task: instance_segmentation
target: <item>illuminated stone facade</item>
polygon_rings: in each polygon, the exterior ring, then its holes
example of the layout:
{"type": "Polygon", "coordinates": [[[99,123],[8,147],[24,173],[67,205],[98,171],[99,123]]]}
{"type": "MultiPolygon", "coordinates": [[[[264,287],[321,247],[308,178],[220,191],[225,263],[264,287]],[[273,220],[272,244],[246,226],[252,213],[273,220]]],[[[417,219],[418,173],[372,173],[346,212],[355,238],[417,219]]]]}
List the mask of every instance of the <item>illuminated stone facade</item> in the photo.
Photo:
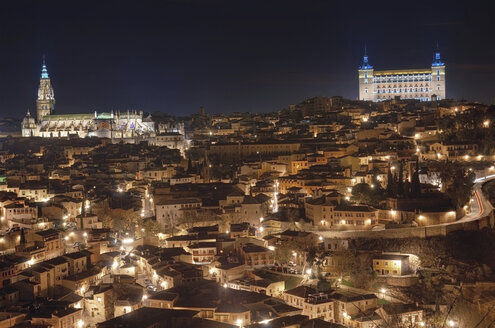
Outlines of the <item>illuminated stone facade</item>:
{"type": "Polygon", "coordinates": [[[369,63],[367,54],[365,52],[362,65],[358,68],[359,80],[359,100],[378,102],[393,99],[396,97],[403,99],[416,99],[422,101],[431,101],[435,95],[438,100],[445,99],[446,95],[445,80],[445,65],[440,58],[440,53],[437,48],[434,60],[430,68],[420,69],[377,70],[369,63]]]}
{"type": "Polygon", "coordinates": [[[150,116],[143,118],[143,111],[134,111],[101,113],[73,114],[53,114],[55,99],[52,85],[47,70],[45,63],[43,63],[37,102],[37,118],[32,117],[29,110],[22,123],[22,136],[27,137],[35,136],[51,138],[77,136],[82,138],[87,137],[99,137],[104,138],[133,140],[154,137],[155,135],[154,123],[150,116]]]}

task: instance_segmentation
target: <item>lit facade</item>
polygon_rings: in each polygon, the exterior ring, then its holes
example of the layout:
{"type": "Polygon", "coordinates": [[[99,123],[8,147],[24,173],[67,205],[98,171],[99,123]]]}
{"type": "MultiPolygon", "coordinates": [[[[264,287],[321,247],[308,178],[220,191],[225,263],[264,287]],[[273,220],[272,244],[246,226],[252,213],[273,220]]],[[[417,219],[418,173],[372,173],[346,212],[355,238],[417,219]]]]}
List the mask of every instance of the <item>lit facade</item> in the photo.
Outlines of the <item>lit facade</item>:
{"type": "Polygon", "coordinates": [[[37,111],[35,117],[31,116],[29,109],[22,123],[22,137],[44,137],[51,138],[77,136],[82,138],[87,137],[97,137],[114,139],[135,140],[141,138],[155,137],[154,122],[148,117],[143,118],[143,111],[134,111],[101,113],[73,114],[62,114],[54,115],[55,100],[53,88],[45,63],[43,62],[42,70],[38,92],[38,98],[36,102],[37,111]]]}
{"type": "Polygon", "coordinates": [[[375,70],[369,62],[367,54],[365,52],[362,65],[358,68],[359,84],[359,100],[376,102],[388,100],[398,97],[402,99],[414,99],[422,101],[431,101],[435,95],[438,100],[445,99],[446,95],[445,80],[445,63],[441,60],[439,50],[437,49],[434,60],[430,68],[418,69],[379,70],[375,70]]]}

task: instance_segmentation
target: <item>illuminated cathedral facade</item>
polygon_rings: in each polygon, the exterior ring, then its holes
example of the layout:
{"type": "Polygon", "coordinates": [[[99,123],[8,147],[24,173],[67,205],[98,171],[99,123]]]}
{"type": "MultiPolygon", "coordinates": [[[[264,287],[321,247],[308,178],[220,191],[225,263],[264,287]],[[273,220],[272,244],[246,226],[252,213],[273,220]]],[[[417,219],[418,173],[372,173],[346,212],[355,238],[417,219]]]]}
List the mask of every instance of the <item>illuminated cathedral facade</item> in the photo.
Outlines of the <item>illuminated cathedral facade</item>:
{"type": "Polygon", "coordinates": [[[445,80],[445,63],[441,60],[438,48],[435,54],[434,59],[430,68],[418,69],[377,70],[376,71],[369,62],[366,51],[361,65],[358,70],[359,82],[359,100],[378,102],[398,98],[405,99],[414,99],[422,101],[431,101],[436,98],[438,100],[445,99],[446,95],[445,80]]]}
{"type": "Polygon", "coordinates": [[[150,116],[143,117],[143,111],[107,112],[100,113],[68,114],[54,114],[55,104],[55,98],[52,84],[44,61],[43,60],[42,70],[38,92],[38,97],[36,103],[36,117],[31,116],[29,109],[22,123],[22,136],[27,137],[31,137],[35,136],[39,137],[54,138],[76,136],[83,138],[86,137],[96,137],[134,141],[141,139],[146,139],[155,136],[154,123],[150,116]]]}

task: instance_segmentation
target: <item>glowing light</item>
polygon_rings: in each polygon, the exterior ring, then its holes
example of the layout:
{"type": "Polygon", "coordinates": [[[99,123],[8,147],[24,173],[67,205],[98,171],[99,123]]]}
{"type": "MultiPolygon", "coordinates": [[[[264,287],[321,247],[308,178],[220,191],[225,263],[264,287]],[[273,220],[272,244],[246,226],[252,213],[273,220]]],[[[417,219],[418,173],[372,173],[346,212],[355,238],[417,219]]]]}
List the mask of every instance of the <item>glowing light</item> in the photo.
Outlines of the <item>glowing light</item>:
{"type": "Polygon", "coordinates": [[[422,327],[426,326],[424,325],[426,324],[422,321],[418,323],[420,324],[419,325],[422,327]]]}
{"type": "Polygon", "coordinates": [[[79,328],[82,328],[84,325],[84,321],[82,320],[78,320],[77,325],[79,328]]]}
{"type": "Polygon", "coordinates": [[[307,276],[308,275],[311,275],[312,273],[312,269],[308,268],[306,271],[307,276]]]}
{"type": "Polygon", "coordinates": [[[87,232],[84,232],[83,235],[84,239],[85,238],[88,236],[87,232]]]}
{"type": "Polygon", "coordinates": [[[224,288],[227,288],[227,284],[225,282],[223,285],[224,288]]]}
{"type": "Polygon", "coordinates": [[[465,155],[464,158],[465,160],[469,160],[470,156],[469,155],[465,155]]]}
{"type": "Polygon", "coordinates": [[[270,251],[274,251],[275,249],[275,247],[273,246],[268,246],[268,248],[270,251]]]}
{"type": "Polygon", "coordinates": [[[168,285],[168,283],[166,281],[162,281],[160,285],[162,288],[166,289],[168,285]]]}
{"type": "Polygon", "coordinates": [[[415,139],[419,139],[420,138],[420,134],[418,133],[417,132],[414,136],[415,139]]]}
{"type": "Polygon", "coordinates": [[[448,323],[448,324],[450,327],[454,327],[455,326],[455,322],[453,320],[449,320],[448,323]]]}
{"type": "Polygon", "coordinates": [[[298,253],[294,252],[291,254],[295,257],[298,255],[296,254],[298,253]]]}
{"type": "Polygon", "coordinates": [[[127,239],[123,239],[122,242],[124,244],[129,244],[135,241],[134,240],[133,238],[125,238],[127,239]]]}
{"type": "Polygon", "coordinates": [[[240,327],[242,326],[243,320],[242,319],[238,319],[236,322],[236,325],[240,327]]]}
{"type": "Polygon", "coordinates": [[[119,265],[117,261],[113,261],[112,265],[112,269],[117,269],[118,265],[119,265]]]}
{"type": "Polygon", "coordinates": [[[395,210],[391,210],[390,212],[392,216],[395,216],[396,215],[396,211],[395,210]]]}
{"type": "Polygon", "coordinates": [[[34,258],[32,258],[28,261],[28,265],[30,266],[34,265],[35,261],[34,262],[34,258]]]}
{"type": "Polygon", "coordinates": [[[382,294],[385,294],[387,290],[385,288],[381,288],[380,291],[382,294]]]}
{"type": "Polygon", "coordinates": [[[215,273],[215,269],[213,268],[209,268],[209,274],[211,275],[215,273]]]}
{"type": "Polygon", "coordinates": [[[340,222],[341,224],[345,224],[345,220],[341,220],[340,222]]]}
{"type": "Polygon", "coordinates": [[[118,188],[118,192],[121,193],[123,192],[123,189],[122,188],[118,188]]]}
{"type": "Polygon", "coordinates": [[[63,238],[67,241],[70,239],[68,238],[70,237],[66,236],[63,238]]]}
{"type": "Polygon", "coordinates": [[[3,217],[2,215],[0,218],[1,221],[4,221],[5,219],[4,215],[3,217]]]}
{"type": "Polygon", "coordinates": [[[323,237],[321,236],[319,236],[319,240],[322,241],[323,241],[323,237]]]}
{"type": "Polygon", "coordinates": [[[395,166],[391,166],[391,170],[395,170],[395,166]]]}
{"type": "Polygon", "coordinates": [[[264,218],[262,217],[260,217],[259,221],[262,222],[263,222],[264,218]]]}
{"type": "Polygon", "coordinates": [[[483,126],[486,128],[490,126],[490,121],[489,120],[485,120],[484,122],[483,120],[483,126]]]}
{"type": "Polygon", "coordinates": [[[148,297],[145,293],[142,297],[142,301],[148,300],[147,299],[148,297]]]}

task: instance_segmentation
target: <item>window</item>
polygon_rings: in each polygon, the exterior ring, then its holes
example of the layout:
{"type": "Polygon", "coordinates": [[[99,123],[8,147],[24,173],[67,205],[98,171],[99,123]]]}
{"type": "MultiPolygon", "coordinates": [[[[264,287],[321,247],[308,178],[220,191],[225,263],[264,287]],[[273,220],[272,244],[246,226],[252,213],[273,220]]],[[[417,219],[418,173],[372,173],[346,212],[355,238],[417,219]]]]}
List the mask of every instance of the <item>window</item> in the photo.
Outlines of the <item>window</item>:
{"type": "Polygon", "coordinates": [[[437,76],[437,81],[440,81],[440,76],[437,76]]]}
{"type": "Polygon", "coordinates": [[[366,87],[365,92],[366,93],[368,93],[368,89],[366,87]]]}
{"type": "Polygon", "coordinates": [[[437,69],[437,75],[440,75],[440,71],[441,70],[437,69]]]}

